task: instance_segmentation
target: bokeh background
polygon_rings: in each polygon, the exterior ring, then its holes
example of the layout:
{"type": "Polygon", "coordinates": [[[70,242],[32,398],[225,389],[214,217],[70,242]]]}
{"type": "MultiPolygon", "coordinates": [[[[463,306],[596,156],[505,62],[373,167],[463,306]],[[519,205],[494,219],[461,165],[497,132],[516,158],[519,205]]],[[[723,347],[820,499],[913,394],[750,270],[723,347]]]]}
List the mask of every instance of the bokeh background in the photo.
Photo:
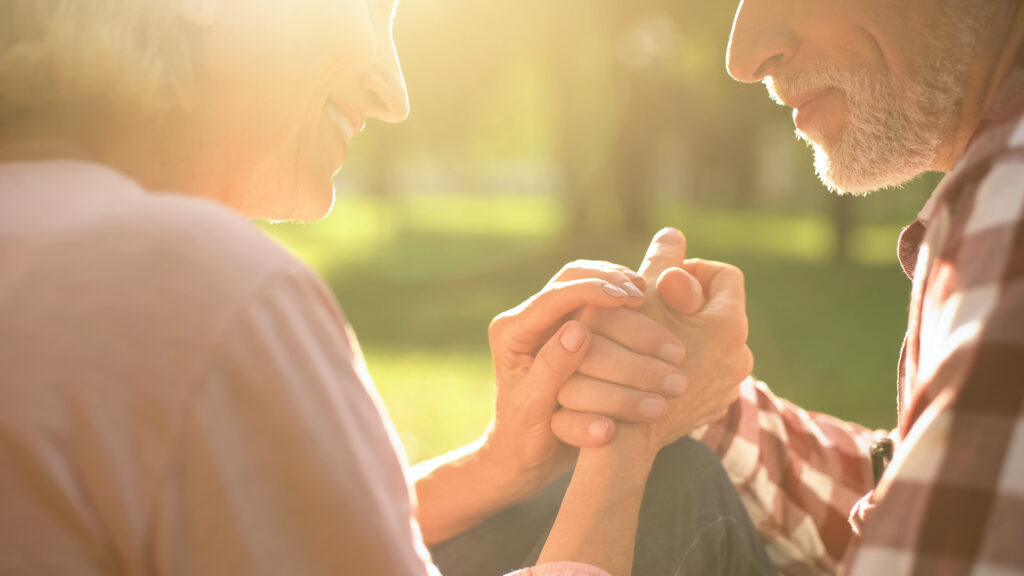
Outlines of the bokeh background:
{"type": "Polygon", "coordinates": [[[637,267],[652,234],[667,224],[681,228],[688,236],[691,255],[737,263],[746,273],[755,374],[781,395],[807,407],[879,427],[894,427],[896,369],[911,286],[896,262],[895,246],[900,228],[911,221],[937,180],[929,175],[901,189],[858,200],[831,195],[814,179],[810,151],[795,139],[789,111],[770,102],[762,86],[736,84],[724,71],[724,54],[735,3],[688,0],[488,0],[409,0],[398,9],[395,34],[412,101],[411,119],[397,126],[371,122],[336,179],[338,199],[331,217],[312,225],[266,224],[266,229],[327,278],[360,337],[371,371],[414,463],[479,437],[489,422],[493,389],[486,330],[489,319],[535,293],[567,261],[578,258],[603,259],[637,267]]]}

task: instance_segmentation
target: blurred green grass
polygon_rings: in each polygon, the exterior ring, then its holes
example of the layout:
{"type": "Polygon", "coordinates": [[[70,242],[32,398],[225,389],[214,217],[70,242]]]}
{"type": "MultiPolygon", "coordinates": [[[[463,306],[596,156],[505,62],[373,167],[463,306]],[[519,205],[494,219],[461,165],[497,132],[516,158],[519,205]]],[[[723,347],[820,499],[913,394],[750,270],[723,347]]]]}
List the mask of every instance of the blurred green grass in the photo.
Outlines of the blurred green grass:
{"type": "MultiPolygon", "coordinates": [[[[615,236],[583,246],[565,239],[562,213],[556,198],[532,195],[475,195],[454,193],[439,195],[420,195],[388,201],[357,195],[344,195],[330,217],[313,225],[267,224],[266,230],[321,273],[335,291],[362,344],[369,368],[413,462],[431,457],[473,439],[486,430],[493,392],[486,328],[490,318],[535,293],[565,262],[577,258],[607,259],[636,267],[646,248],[647,238],[625,239],[615,236]]],[[[822,214],[703,208],[668,204],[659,211],[664,225],[678,226],[687,233],[690,255],[732,262],[746,271],[752,349],[756,358],[755,375],[768,382],[777,393],[810,409],[825,411],[875,427],[895,425],[895,376],[910,286],[895,260],[895,244],[902,222],[868,222],[855,228],[853,263],[831,262],[832,232],[822,214]]]]}

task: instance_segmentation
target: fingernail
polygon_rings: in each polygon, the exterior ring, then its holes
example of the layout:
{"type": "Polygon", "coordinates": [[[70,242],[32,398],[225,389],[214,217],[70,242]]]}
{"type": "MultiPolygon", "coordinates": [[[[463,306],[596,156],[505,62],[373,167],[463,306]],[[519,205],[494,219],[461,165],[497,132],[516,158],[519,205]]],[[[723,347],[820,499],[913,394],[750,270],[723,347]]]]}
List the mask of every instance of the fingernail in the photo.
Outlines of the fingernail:
{"type": "Polygon", "coordinates": [[[680,346],[673,344],[665,344],[660,350],[659,357],[667,363],[676,366],[680,365],[685,358],[685,350],[680,346]]]}
{"type": "Polygon", "coordinates": [[[667,226],[657,233],[654,239],[658,243],[677,244],[682,241],[682,234],[677,230],[667,226]]]}
{"type": "Polygon", "coordinates": [[[687,386],[687,379],[682,374],[674,373],[666,377],[664,384],[664,390],[669,396],[678,397],[685,393],[687,386]]]}
{"type": "Polygon", "coordinates": [[[632,283],[640,289],[643,290],[646,286],[646,280],[640,275],[632,272],[628,272],[627,275],[632,283]]]}
{"type": "Polygon", "coordinates": [[[609,284],[605,284],[602,288],[604,292],[614,297],[620,298],[624,298],[628,296],[626,291],[616,286],[609,284]]]}
{"type": "Polygon", "coordinates": [[[583,344],[587,336],[586,332],[581,325],[573,323],[564,330],[560,338],[561,345],[569,352],[577,352],[583,344]]]}
{"type": "Polygon", "coordinates": [[[640,414],[646,418],[653,420],[659,419],[660,417],[664,415],[667,409],[667,402],[661,397],[655,398],[648,398],[641,401],[639,408],[640,414]]]}
{"type": "Polygon", "coordinates": [[[630,296],[643,298],[644,294],[636,285],[628,281],[623,284],[624,289],[630,296]]]}
{"type": "Polygon", "coordinates": [[[600,439],[606,437],[609,427],[609,423],[605,420],[599,420],[591,423],[588,427],[588,433],[591,437],[600,439]]]}

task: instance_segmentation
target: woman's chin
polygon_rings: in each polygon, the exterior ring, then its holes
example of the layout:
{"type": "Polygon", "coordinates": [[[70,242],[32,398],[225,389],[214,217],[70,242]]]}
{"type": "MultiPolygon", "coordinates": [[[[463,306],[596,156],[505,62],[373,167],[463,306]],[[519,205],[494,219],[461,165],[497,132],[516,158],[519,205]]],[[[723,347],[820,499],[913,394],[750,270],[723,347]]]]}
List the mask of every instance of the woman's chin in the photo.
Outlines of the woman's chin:
{"type": "Polygon", "coordinates": [[[277,210],[273,219],[303,222],[312,222],[325,218],[330,212],[334,203],[334,193],[333,186],[329,186],[324,189],[320,189],[313,191],[307,189],[300,192],[295,198],[296,202],[293,206],[283,207],[277,210]]]}
{"type": "Polygon", "coordinates": [[[304,222],[313,222],[324,218],[330,213],[334,203],[334,193],[332,187],[330,193],[323,198],[318,198],[318,201],[304,204],[297,208],[292,218],[294,220],[304,222]]]}
{"type": "Polygon", "coordinates": [[[333,185],[328,181],[327,185],[314,187],[306,186],[295,194],[281,193],[279,192],[264,202],[235,207],[236,209],[248,218],[275,221],[288,221],[311,222],[319,220],[327,216],[330,212],[334,202],[334,192],[333,185]]]}

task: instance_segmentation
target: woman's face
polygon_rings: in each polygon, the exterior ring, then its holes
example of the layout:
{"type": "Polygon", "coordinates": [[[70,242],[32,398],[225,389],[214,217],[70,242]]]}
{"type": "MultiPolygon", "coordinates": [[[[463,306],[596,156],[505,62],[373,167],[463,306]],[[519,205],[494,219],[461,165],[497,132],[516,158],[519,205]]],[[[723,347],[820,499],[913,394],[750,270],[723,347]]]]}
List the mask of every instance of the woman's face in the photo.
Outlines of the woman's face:
{"type": "Polygon", "coordinates": [[[196,178],[211,189],[203,191],[253,218],[312,220],[325,216],[333,203],[332,174],[343,164],[352,138],[361,131],[368,116],[395,123],[404,120],[409,112],[408,98],[391,33],[396,0],[198,0],[207,12],[198,11],[196,74],[200,99],[194,107],[203,128],[196,178]]]}

